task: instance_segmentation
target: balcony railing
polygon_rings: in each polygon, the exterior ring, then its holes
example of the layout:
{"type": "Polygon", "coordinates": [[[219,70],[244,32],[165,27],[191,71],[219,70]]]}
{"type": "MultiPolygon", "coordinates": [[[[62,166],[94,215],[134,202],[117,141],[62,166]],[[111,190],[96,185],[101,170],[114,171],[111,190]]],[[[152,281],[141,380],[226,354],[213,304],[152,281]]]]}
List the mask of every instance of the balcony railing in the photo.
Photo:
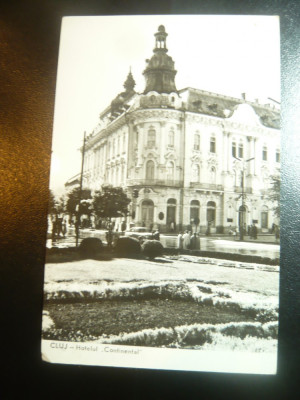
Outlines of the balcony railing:
{"type": "Polygon", "coordinates": [[[212,190],[222,191],[224,190],[223,185],[209,183],[205,183],[191,182],[190,185],[190,187],[195,189],[212,190]]]}
{"type": "Polygon", "coordinates": [[[127,185],[130,186],[164,186],[177,187],[181,187],[184,183],[180,180],[171,180],[165,179],[167,180],[159,179],[133,179],[131,180],[127,180],[127,185]]]}

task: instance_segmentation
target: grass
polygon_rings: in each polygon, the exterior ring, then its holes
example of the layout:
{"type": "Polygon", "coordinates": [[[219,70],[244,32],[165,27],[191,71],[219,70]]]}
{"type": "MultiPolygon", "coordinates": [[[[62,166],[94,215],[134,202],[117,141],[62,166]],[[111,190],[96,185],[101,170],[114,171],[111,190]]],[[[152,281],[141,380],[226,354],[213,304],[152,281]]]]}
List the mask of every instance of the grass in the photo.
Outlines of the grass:
{"type": "Polygon", "coordinates": [[[96,337],[104,335],[118,335],[121,333],[138,332],[144,329],[165,328],[170,328],[182,325],[199,324],[207,323],[216,324],[231,322],[253,321],[253,318],[242,313],[224,309],[219,309],[211,305],[200,305],[192,301],[173,300],[163,299],[154,299],[148,300],[143,299],[139,300],[103,300],[98,302],[84,303],[46,304],[45,308],[49,313],[55,324],[56,330],[51,333],[44,334],[44,338],[55,340],[86,340],[91,336],[96,337]]]}

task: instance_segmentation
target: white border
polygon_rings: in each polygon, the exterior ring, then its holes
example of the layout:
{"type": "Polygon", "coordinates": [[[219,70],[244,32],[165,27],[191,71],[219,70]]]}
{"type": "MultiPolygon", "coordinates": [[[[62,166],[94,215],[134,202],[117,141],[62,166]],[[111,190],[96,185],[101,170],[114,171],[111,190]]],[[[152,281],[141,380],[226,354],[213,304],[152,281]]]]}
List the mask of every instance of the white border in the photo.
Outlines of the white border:
{"type": "Polygon", "coordinates": [[[42,358],[45,362],[62,364],[102,366],[170,370],[193,371],[236,373],[273,375],[277,373],[277,354],[271,353],[256,353],[225,351],[227,352],[213,351],[174,349],[156,348],[129,346],[119,346],[107,344],[101,344],[90,342],[69,342],[46,340],[42,340],[42,358]]]}

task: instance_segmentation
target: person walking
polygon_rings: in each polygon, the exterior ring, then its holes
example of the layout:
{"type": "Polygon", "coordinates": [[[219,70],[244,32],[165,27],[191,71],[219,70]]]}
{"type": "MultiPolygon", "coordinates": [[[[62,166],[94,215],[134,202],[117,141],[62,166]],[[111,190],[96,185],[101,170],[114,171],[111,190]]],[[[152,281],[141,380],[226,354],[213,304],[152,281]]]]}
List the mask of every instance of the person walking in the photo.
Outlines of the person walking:
{"type": "Polygon", "coordinates": [[[191,242],[190,246],[191,250],[199,250],[200,248],[200,237],[199,239],[196,232],[194,232],[191,238],[191,242]]]}
{"type": "Polygon", "coordinates": [[[183,236],[183,249],[187,250],[188,249],[190,248],[190,236],[188,231],[186,231],[183,236]]]}
{"type": "Polygon", "coordinates": [[[252,229],[252,235],[253,239],[257,239],[257,228],[255,224],[253,224],[252,229]]]}
{"type": "Polygon", "coordinates": [[[177,247],[178,249],[182,249],[183,247],[183,233],[181,232],[180,231],[177,237],[177,247]]]}

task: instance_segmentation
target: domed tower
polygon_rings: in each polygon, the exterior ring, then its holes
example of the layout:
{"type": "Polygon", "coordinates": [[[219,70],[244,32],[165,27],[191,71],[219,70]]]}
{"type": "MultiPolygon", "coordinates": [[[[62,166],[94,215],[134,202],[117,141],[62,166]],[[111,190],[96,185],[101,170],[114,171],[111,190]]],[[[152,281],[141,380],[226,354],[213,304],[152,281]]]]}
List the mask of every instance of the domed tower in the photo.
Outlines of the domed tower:
{"type": "Polygon", "coordinates": [[[177,72],[174,67],[174,62],[172,58],[167,54],[168,50],[166,46],[166,38],[168,34],[165,32],[165,28],[163,25],[159,25],[157,34],[155,32],[155,47],[153,51],[154,54],[150,60],[146,60],[147,64],[146,68],[143,73],[145,77],[146,81],[146,87],[144,93],[145,94],[151,91],[155,91],[159,93],[166,93],[177,92],[175,81],[175,76],[177,72]]]}

